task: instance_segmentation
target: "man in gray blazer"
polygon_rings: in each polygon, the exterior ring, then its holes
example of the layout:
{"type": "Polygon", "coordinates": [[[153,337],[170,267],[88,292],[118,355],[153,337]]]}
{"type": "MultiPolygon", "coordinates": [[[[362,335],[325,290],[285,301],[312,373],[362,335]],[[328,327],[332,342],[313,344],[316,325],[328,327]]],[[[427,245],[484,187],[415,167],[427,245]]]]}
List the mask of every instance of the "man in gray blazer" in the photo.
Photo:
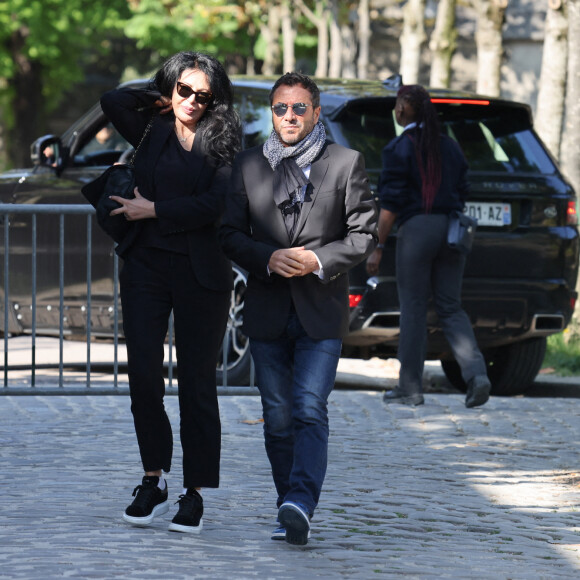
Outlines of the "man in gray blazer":
{"type": "Polygon", "coordinates": [[[308,77],[298,73],[287,73],[276,82],[270,93],[274,129],[265,144],[240,153],[234,162],[232,181],[220,234],[225,254],[250,273],[244,305],[244,332],[249,336],[263,408],[265,444],[277,492],[278,525],[271,537],[300,545],[306,544],[310,533],[310,520],[318,503],[327,465],[328,431],[327,399],[334,385],[343,336],[347,333],[349,324],[348,280],[347,271],[367,257],[375,246],[377,209],[369,189],[362,154],[327,142],[324,127],[320,121],[319,87],[308,77]]]}

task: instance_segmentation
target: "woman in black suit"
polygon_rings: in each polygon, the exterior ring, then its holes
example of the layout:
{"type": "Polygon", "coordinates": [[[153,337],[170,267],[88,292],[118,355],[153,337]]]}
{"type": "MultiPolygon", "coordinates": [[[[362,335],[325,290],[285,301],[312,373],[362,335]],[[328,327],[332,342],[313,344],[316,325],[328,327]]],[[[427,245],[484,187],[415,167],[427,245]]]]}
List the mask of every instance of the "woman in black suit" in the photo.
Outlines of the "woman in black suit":
{"type": "Polygon", "coordinates": [[[405,85],[398,92],[395,110],[396,122],[405,129],[383,149],[383,168],[379,183],[379,193],[381,208],[379,219],[379,244],[367,261],[367,272],[371,275],[377,274],[384,244],[394,223],[398,225],[396,253],[397,283],[401,314],[398,355],[401,365],[398,388],[385,393],[383,402],[416,405],[423,404],[422,381],[427,340],[427,304],[431,294],[443,330],[467,384],[466,407],[482,406],[488,399],[491,386],[486,373],[486,363],[477,345],[469,319],[461,307],[461,288],[466,255],[447,247],[448,215],[455,210],[463,210],[468,192],[467,163],[457,143],[440,132],[436,110],[427,91],[419,85],[405,85]]]}
{"type": "Polygon", "coordinates": [[[165,384],[163,370],[164,346],[170,313],[174,314],[175,342],[177,355],[181,442],[183,451],[183,493],[179,500],[179,509],[168,529],[175,531],[198,533],[202,527],[203,502],[199,490],[203,487],[218,487],[221,431],[216,386],[217,356],[226,326],[232,283],[231,266],[219,247],[217,232],[233,157],[240,148],[241,133],[239,120],[233,108],[232,86],[221,64],[212,57],[201,53],[180,52],[167,60],[145,89],[123,88],[107,92],[101,99],[102,109],[118,131],[136,148],[141,142],[135,162],[136,179],[135,198],[131,200],[112,196],[121,205],[110,214],[123,214],[134,226],[116,249],[124,261],[120,276],[123,322],[128,358],[131,407],[145,476],[133,493],[135,500],[126,508],[123,518],[133,525],[144,526],[169,510],[167,484],[161,473],[170,471],[173,446],[172,429],[164,407],[165,384]]]}

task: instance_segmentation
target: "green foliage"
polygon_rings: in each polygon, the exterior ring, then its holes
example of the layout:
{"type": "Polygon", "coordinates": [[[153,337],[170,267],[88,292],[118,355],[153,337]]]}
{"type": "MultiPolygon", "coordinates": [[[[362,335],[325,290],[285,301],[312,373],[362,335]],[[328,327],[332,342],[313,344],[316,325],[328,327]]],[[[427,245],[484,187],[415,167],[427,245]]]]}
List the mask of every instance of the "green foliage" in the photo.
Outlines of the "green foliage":
{"type": "MultiPolygon", "coordinates": [[[[0,91],[0,96],[5,104],[18,97],[11,90],[10,81],[19,75],[26,75],[31,68],[38,72],[44,103],[48,109],[57,102],[64,90],[83,77],[83,57],[87,51],[104,51],[108,49],[107,34],[122,34],[123,23],[130,14],[126,0],[111,0],[104,2],[89,0],[0,0],[0,77],[9,81],[0,91]]],[[[10,114],[10,107],[5,107],[6,112],[10,114]]]]}
{"type": "Polygon", "coordinates": [[[132,6],[133,15],[126,27],[125,31],[128,37],[136,39],[138,47],[155,49],[162,58],[183,50],[202,50],[220,57],[237,53],[248,53],[252,49],[247,27],[250,20],[241,2],[229,2],[221,0],[207,0],[201,3],[196,0],[142,0],[132,6]]]}
{"type": "Polygon", "coordinates": [[[546,355],[543,364],[543,368],[553,368],[558,375],[565,376],[580,375],[580,337],[565,330],[564,332],[548,337],[548,346],[546,355]]]}
{"type": "MultiPolygon", "coordinates": [[[[132,0],[130,4],[133,15],[126,25],[125,32],[128,37],[135,39],[139,48],[154,50],[163,58],[182,50],[199,50],[210,53],[223,60],[227,57],[237,56],[264,59],[268,49],[259,28],[268,22],[268,10],[271,4],[268,0],[239,0],[235,1],[221,0],[206,0],[201,3],[197,0],[132,0]]],[[[296,43],[297,55],[303,56],[311,53],[317,44],[316,30],[308,20],[299,15],[296,43]]]]}

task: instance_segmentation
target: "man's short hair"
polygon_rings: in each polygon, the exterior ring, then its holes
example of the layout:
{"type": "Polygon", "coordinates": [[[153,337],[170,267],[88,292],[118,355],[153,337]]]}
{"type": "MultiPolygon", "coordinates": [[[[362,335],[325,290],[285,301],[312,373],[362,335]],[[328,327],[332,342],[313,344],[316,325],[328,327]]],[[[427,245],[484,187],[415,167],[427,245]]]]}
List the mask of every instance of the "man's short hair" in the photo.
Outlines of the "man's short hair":
{"type": "Polygon", "coordinates": [[[287,86],[301,86],[310,92],[313,107],[316,108],[320,105],[320,92],[315,82],[309,76],[296,72],[288,72],[278,79],[272,88],[269,95],[270,103],[272,106],[273,102],[273,98],[274,94],[279,87],[284,85],[287,86]]]}

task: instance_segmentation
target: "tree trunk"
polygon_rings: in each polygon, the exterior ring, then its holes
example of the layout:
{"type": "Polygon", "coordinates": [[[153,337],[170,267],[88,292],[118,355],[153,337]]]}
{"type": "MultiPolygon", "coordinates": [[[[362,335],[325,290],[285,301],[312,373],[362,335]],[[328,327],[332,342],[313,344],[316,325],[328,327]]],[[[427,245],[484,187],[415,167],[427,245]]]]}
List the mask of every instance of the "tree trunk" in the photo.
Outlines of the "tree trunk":
{"type": "Polygon", "coordinates": [[[5,145],[8,153],[9,164],[15,167],[25,167],[30,166],[30,144],[24,136],[41,134],[43,127],[42,116],[45,110],[42,97],[41,66],[38,62],[29,60],[23,53],[23,49],[26,39],[26,33],[21,29],[13,33],[9,41],[12,58],[16,71],[11,82],[14,96],[9,106],[13,113],[13,124],[6,132],[6,141],[5,145]]]}
{"type": "MultiPolygon", "coordinates": [[[[8,158],[6,145],[5,132],[5,124],[0,122],[0,172],[5,171],[8,167],[8,158]]],[[[3,108],[0,105],[0,119],[5,119],[3,108]]],[[[0,80],[0,90],[5,90],[3,80],[0,80]]]]}
{"type": "Polygon", "coordinates": [[[437,14],[434,29],[430,40],[429,47],[432,52],[432,58],[430,80],[430,86],[434,87],[449,88],[451,75],[451,59],[456,48],[457,44],[457,32],[455,24],[456,20],[456,0],[440,0],[438,4],[437,14]]]}
{"type": "Polygon", "coordinates": [[[342,71],[341,76],[344,78],[356,78],[356,41],[354,29],[349,23],[341,25],[342,49],[342,71]]]}
{"type": "Polygon", "coordinates": [[[503,53],[502,30],[505,18],[505,11],[508,0],[474,0],[478,16],[477,21],[476,39],[478,63],[477,86],[477,93],[495,97],[500,95],[500,78],[503,53]]]}
{"type": "Polygon", "coordinates": [[[369,0],[359,0],[358,11],[358,49],[359,47],[357,66],[357,75],[359,79],[366,79],[368,75],[368,70],[371,32],[369,6],[369,0]]]}
{"type": "MultiPolygon", "coordinates": [[[[255,57],[254,50],[251,50],[247,56],[246,63],[246,74],[252,76],[256,74],[256,62],[255,57]]],[[[253,41],[253,45],[255,46],[257,34],[257,29],[254,23],[250,20],[248,27],[248,35],[253,41]]]]}
{"type": "Polygon", "coordinates": [[[403,10],[404,17],[402,34],[400,39],[401,53],[400,73],[405,84],[415,84],[419,82],[419,78],[421,51],[422,45],[426,40],[426,36],[424,24],[425,4],[425,0],[408,0],[403,10]]]}
{"type": "Polygon", "coordinates": [[[568,54],[568,20],[566,0],[549,0],[546,18],[541,71],[535,121],[534,125],[538,133],[552,154],[559,160],[563,124],[568,54]]]}
{"type": "Polygon", "coordinates": [[[261,32],[266,42],[266,51],[262,69],[262,74],[267,75],[275,75],[277,67],[281,64],[281,52],[279,43],[279,39],[281,23],[281,10],[279,5],[270,5],[267,14],[267,22],[261,25],[261,32]]]}
{"type": "MultiPolygon", "coordinates": [[[[563,131],[561,156],[563,173],[571,183],[578,196],[580,192],[580,50],[580,0],[567,0],[568,16],[568,62],[565,107],[565,122],[563,131]]],[[[573,336],[580,337],[580,312],[577,306],[571,327],[573,336]]],[[[576,290],[580,292],[580,276],[576,285],[576,290]]]]}
{"type": "Polygon", "coordinates": [[[337,0],[329,0],[329,9],[330,49],[329,68],[328,75],[332,78],[338,78],[341,76],[342,68],[342,39],[339,21],[339,12],[337,2],[337,0]]]}
{"type": "Polygon", "coordinates": [[[315,5],[315,12],[310,9],[304,2],[304,0],[295,0],[294,4],[297,6],[304,15],[318,30],[317,63],[315,74],[318,77],[326,77],[328,72],[329,39],[328,24],[328,11],[324,0],[316,0],[315,5]]]}
{"type": "Polygon", "coordinates": [[[246,62],[246,74],[252,76],[256,74],[255,64],[255,60],[254,56],[251,52],[247,57],[246,62]]]}
{"type": "Polygon", "coordinates": [[[580,195],[580,0],[568,0],[568,18],[569,22],[568,37],[568,69],[566,91],[566,112],[561,155],[563,172],[571,182],[576,191],[577,195],[580,195]]]}
{"type": "Polygon", "coordinates": [[[295,50],[294,50],[296,34],[296,30],[289,1],[285,1],[281,8],[281,19],[283,46],[283,73],[290,72],[295,70],[295,50]]]}

